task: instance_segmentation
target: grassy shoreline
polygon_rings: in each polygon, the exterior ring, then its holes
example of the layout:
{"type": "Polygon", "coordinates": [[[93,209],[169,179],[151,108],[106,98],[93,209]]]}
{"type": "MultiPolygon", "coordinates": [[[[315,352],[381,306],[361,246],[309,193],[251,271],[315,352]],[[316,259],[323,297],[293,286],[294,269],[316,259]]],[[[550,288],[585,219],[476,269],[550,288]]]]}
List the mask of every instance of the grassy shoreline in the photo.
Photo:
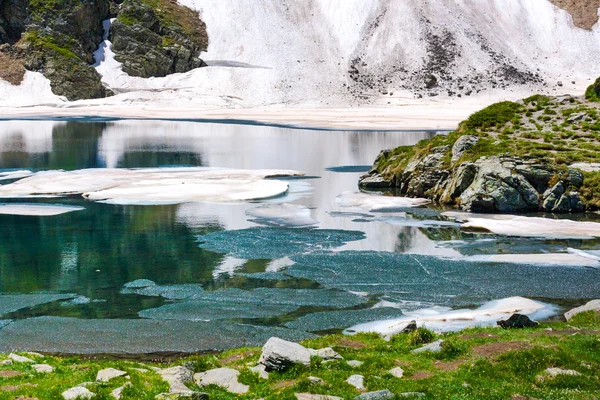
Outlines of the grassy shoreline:
{"type": "MultiPolygon", "coordinates": [[[[600,313],[591,311],[577,315],[568,322],[545,322],[535,328],[507,330],[495,327],[467,329],[459,332],[438,334],[422,329],[409,334],[399,334],[387,341],[375,334],[359,334],[355,336],[331,335],[303,341],[304,346],[314,348],[332,347],[345,359],[326,363],[317,358],[312,358],[310,366],[297,365],[283,372],[271,372],[268,380],[261,379],[247,368],[256,363],[261,353],[261,348],[240,348],[219,353],[184,357],[167,364],[145,363],[138,361],[101,359],[95,360],[85,357],[37,356],[18,353],[54,367],[54,372],[48,374],[36,373],[29,363],[15,363],[0,366],[0,399],[61,399],[62,392],[83,382],[94,382],[99,369],[112,367],[126,371],[131,379],[122,377],[87,387],[97,395],[93,399],[112,399],[110,392],[130,381],[133,385],[124,389],[121,399],[153,399],[160,393],[168,392],[168,385],[153,369],[186,364],[198,373],[223,366],[241,371],[239,381],[250,386],[248,395],[235,395],[215,386],[199,387],[192,384],[190,388],[208,394],[211,399],[295,399],[295,393],[311,393],[338,396],[344,399],[354,399],[360,392],[344,381],[353,374],[363,375],[367,391],[388,389],[398,396],[407,392],[424,393],[423,399],[598,399],[600,394],[600,313]],[[444,340],[443,351],[435,354],[412,354],[413,349],[438,339],[444,340]],[[581,375],[561,375],[551,377],[543,371],[550,367],[576,371],[581,375]],[[398,366],[404,370],[403,378],[393,377],[388,371],[398,366]],[[347,363],[351,360],[362,361],[362,365],[354,368],[347,363]],[[309,376],[321,378],[325,383],[312,383],[309,376]],[[1,377],[12,371],[23,374],[13,377],[1,377]]],[[[0,354],[0,363],[8,357],[0,354]]]]}

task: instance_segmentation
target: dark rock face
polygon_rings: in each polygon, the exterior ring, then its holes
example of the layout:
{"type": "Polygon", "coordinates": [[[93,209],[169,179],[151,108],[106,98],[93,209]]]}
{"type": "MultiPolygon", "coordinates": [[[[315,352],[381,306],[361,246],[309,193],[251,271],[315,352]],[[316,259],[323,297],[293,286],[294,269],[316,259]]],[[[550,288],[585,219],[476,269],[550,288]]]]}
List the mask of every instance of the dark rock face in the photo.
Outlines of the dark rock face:
{"type": "MultiPolygon", "coordinates": [[[[146,77],[163,77],[169,74],[184,72],[207,65],[199,57],[200,53],[206,50],[208,40],[204,25],[197,16],[192,18],[197,26],[193,29],[188,31],[182,26],[169,22],[166,18],[174,15],[162,16],[151,7],[139,0],[127,0],[122,4],[118,19],[112,24],[111,35],[116,60],[123,64],[123,71],[133,76],[146,77]]],[[[187,8],[181,12],[188,14],[193,12],[187,8]]]]}
{"type": "Polygon", "coordinates": [[[442,204],[455,205],[466,211],[487,213],[524,212],[532,212],[541,211],[559,213],[580,212],[585,211],[585,206],[578,191],[583,183],[584,177],[580,170],[570,169],[566,173],[540,161],[525,160],[510,155],[487,157],[481,157],[475,161],[460,161],[460,156],[477,142],[477,137],[465,135],[458,138],[450,150],[449,146],[436,147],[421,155],[413,157],[402,172],[391,175],[388,170],[379,170],[377,166],[382,159],[391,153],[382,153],[369,173],[361,178],[359,184],[362,188],[373,189],[385,187],[397,187],[401,195],[412,197],[425,197],[442,204]],[[452,161],[447,161],[451,155],[452,161]]]}
{"type": "Polygon", "coordinates": [[[496,323],[503,328],[507,329],[511,328],[515,328],[520,329],[525,328],[536,327],[539,323],[530,319],[528,316],[520,314],[514,314],[506,320],[500,320],[496,323]]]}
{"type": "Polygon", "coordinates": [[[25,25],[28,15],[28,0],[0,0],[0,43],[13,43],[18,40],[25,29],[25,25]]]}

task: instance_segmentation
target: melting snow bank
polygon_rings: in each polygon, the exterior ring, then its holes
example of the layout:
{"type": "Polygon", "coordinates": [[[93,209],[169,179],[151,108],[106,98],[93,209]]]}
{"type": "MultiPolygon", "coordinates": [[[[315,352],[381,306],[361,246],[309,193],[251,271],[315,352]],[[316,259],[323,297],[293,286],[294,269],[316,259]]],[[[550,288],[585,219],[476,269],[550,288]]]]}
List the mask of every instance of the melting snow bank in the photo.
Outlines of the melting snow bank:
{"type": "Polygon", "coordinates": [[[527,237],[551,238],[560,239],[589,239],[600,237],[600,223],[590,222],[582,222],[565,219],[553,219],[510,215],[484,214],[475,214],[456,212],[446,212],[441,215],[463,222],[462,228],[469,228],[484,229],[492,233],[500,235],[527,237]]]}
{"type": "Polygon", "coordinates": [[[410,208],[423,206],[432,202],[428,199],[418,198],[396,197],[362,193],[350,192],[344,192],[337,197],[336,201],[341,207],[365,209],[371,211],[383,211],[410,208]]]}
{"type": "Polygon", "coordinates": [[[598,258],[575,249],[569,249],[569,253],[552,253],[530,254],[507,254],[481,255],[471,256],[467,258],[468,261],[481,262],[504,263],[514,263],[534,265],[550,265],[573,266],[580,266],[600,268],[600,263],[598,258]]]}
{"type": "Polygon", "coordinates": [[[345,334],[354,334],[360,332],[373,332],[385,335],[393,335],[399,333],[412,321],[416,321],[418,326],[423,326],[438,331],[458,331],[468,327],[481,326],[494,326],[497,320],[506,318],[515,313],[525,314],[534,319],[545,319],[558,313],[558,307],[521,297],[511,297],[504,299],[492,301],[474,310],[466,309],[453,310],[443,307],[436,307],[409,312],[405,312],[406,316],[401,318],[367,323],[351,327],[344,331],[345,334]]]}
{"type": "Polygon", "coordinates": [[[87,199],[115,204],[173,204],[196,201],[223,202],[231,202],[262,199],[278,196],[287,192],[289,183],[266,178],[289,176],[303,176],[302,172],[281,170],[232,170],[197,168],[149,168],[145,169],[88,169],[72,171],[50,171],[38,172],[32,176],[7,185],[0,186],[0,197],[11,198],[35,195],[67,195],[80,194],[87,199]]]}
{"type": "Polygon", "coordinates": [[[72,212],[84,210],[84,207],[60,205],[46,204],[0,203],[0,215],[9,215],[32,216],[54,216],[72,212]]]}
{"type": "Polygon", "coordinates": [[[9,180],[20,179],[29,176],[33,174],[31,171],[27,170],[12,170],[8,171],[0,171],[0,181],[5,181],[9,180]]]}

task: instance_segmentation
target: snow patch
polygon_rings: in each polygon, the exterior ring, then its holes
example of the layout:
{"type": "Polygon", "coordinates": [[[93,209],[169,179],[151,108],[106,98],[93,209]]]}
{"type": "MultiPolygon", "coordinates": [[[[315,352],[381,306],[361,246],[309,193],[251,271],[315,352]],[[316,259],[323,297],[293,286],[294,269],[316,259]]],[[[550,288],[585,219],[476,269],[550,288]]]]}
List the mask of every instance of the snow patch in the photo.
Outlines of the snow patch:
{"type": "Polygon", "coordinates": [[[337,197],[336,200],[340,207],[349,208],[358,208],[370,211],[381,211],[397,209],[410,208],[423,206],[429,204],[431,201],[427,199],[419,198],[396,197],[362,193],[354,192],[344,192],[337,197]]]}
{"type": "Polygon", "coordinates": [[[345,334],[354,334],[360,332],[373,332],[385,335],[393,335],[399,333],[412,321],[416,321],[418,326],[422,326],[439,331],[458,331],[468,327],[483,326],[494,326],[498,320],[516,313],[524,314],[534,318],[543,319],[557,314],[559,310],[555,306],[520,297],[512,297],[504,299],[491,301],[474,310],[466,309],[453,310],[446,307],[436,307],[405,312],[405,317],[389,320],[373,322],[354,326],[344,331],[345,334]]]}
{"type": "Polygon", "coordinates": [[[67,213],[84,210],[84,207],[49,204],[44,204],[4,203],[0,203],[0,215],[38,216],[55,216],[67,213]]]}

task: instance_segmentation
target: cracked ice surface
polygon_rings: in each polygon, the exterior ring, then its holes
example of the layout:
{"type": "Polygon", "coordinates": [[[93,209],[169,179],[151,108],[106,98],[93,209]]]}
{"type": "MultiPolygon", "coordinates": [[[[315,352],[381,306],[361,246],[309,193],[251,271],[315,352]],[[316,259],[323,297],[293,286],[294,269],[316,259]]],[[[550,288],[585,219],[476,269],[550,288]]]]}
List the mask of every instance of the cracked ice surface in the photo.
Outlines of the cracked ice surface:
{"type": "Polygon", "coordinates": [[[174,204],[197,201],[218,202],[234,202],[269,198],[281,195],[288,191],[288,182],[268,178],[291,176],[303,176],[302,172],[282,170],[236,170],[193,168],[142,168],[140,169],[87,169],[72,171],[43,171],[8,185],[0,186],[0,197],[19,197],[35,195],[57,195],[80,194],[87,199],[115,204],[174,204]]]}

